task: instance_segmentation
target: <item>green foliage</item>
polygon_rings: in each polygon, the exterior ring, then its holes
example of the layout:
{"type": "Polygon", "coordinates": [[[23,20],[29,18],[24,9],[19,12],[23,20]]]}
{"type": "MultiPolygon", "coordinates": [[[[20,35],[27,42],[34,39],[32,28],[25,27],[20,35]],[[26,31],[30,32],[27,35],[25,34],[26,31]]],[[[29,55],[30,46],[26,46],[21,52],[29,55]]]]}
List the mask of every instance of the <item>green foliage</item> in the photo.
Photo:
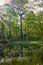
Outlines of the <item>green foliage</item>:
{"type": "Polygon", "coordinates": [[[8,50],[9,49],[5,48],[4,47],[3,52],[4,57],[7,56],[8,56],[8,50]]]}
{"type": "Polygon", "coordinates": [[[30,40],[42,40],[43,36],[43,18],[42,20],[43,16],[41,11],[38,16],[35,16],[35,15],[32,11],[26,14],[24,19],[23,22],[22,29],[23,27],[23,34],[25,34],[29,37],[25,37],[27,38],[30,40]],[[29,38],[30,38],[31,39],[29,39],[29,38]]]}
{"type": "Polygon", "coordinates": [[[28,2],[28,0],[17,0],[15,1],[19,4],[24,4],[28,2]]]}
{"type": "MultiPolygon", "coordinates": [[[[20,24],[18,20],[18,15],[14,10],[14,8],[7,4],[4,5],[5,9],[5,10],[1,12],[3,16],[0,18],[0,39],[8,39],[17,40],[21,40],[20,36],[21,38],[21,32],[22,32],[22,38],[23,36],[22,40],[31,40],[32,41],[43,40],[43,12],[39,12],[37,16],[35,15],[33,11],[27,12],[28,13],[24,14],[25,16],[22,21],[22,26],[21,24],[20,26],[21,22],[20,24]],[[22,27],[22,31],[21,31],[21,27],[22,27]]],[[[18,4],[19,2],[23,3],[27,1],[27,0],[26,1],[24,0],[20,1],[22,0],[17,0],[18,4]]],[[[19,7],[22,8],[20,10],[23,8],[19,7]]],[[[24,11],[24,10],[23,9],[23,11],[24,11]]]]}
{"type": "MultiPolygon", "coordinates": [[[[33,41],[34,42],[30,41],[31,42],[15,42],[14,44],[14,42],[7,45],[4,46],[6,47],[3,47],[2,51],[5,53],[3,53],[5,61],[2,63],[0,63],[0,65],[2,64],[3,65],[35,65],[40,64],[41,65],[43,62],[43,43],[42,45],[43,42],[39,41],[41,42],[33,41]],[[22,51],[23,57],[19,57],[20,52],[21,48],[19,47],[22,47],[18,45],[22,44],[24,47],[22,49],[23,53],[22,51]],[[8,48],[10,48],[10,53],[8,50],[8,48]],[[10,57],[11,60],[9,60],[9,56],[10,57]],[[7,54],[9,53],[9,55],[7,54]],[[7,59],[7,63],[6,61],[7,59]],[[9,45],[9,46],[8,47],[8,45],[9,45]],[[27,46],[27,47],[26,48],[26,46],[27,46]],[[13,52],[14,52],[14,53],[13,54],[13,52]],[[6,56],[7,56],[7,57],[6,58],[6,56]]],[[[0,52],[1,52],[1,51],[0,50],[0,52]]],[[[3,57],[2,56],[2,58],[3,58],[3,57]]]]}
{"type": "Polygon", "coordinates": [[[6,13],[9,17],[10,15],[13,16],[17,16],[16,11],[15,13],[14,8],[7,4],[4,5],[6,12],[6,13]]]}
{"type": "Polygon", "coordinates": [[[27,57],[23,58],[19,59],[20,58],[16,59],[12,59],[12,61],[1,63],[0,65],[33,65],[31,64],[35,65],[40,64],[41,65],[39,61],[38,60],[40,59],[35,57],[35,55],[32,59],[32,57],[25,58],[27,57]]]}

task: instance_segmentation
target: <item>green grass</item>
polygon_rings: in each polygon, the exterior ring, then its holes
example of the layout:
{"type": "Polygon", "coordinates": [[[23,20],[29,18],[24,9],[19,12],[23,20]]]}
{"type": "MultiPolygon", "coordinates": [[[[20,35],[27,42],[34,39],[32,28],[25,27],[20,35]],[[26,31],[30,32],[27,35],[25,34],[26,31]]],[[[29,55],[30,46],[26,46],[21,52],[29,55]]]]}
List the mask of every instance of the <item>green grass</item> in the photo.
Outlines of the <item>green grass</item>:
{"type": "Polygon", "coordinates": [[[43,51],[42,53],[43,49],[43,45],[42,47],[43,43],[42,45],[43,41],[20,41],[18,42],[14,42],[12,43],[11,41],[11,44],[15,45],[13,44],[15,44],[19,45],[18,44],[26,45],[24,44],[34,44],[32,45],[37,44],[38,45],[42,44],[40,47],[40,48],[33,49],[33,48],[29,51],[32,51],[33,54],[27,57],[26,56],[21,58],[12,58],[12,60],[7,62],[0,63],[0,65],[42,65],[43,63],[43,51]],[[33,50],[36,54],[37,52],[38,54],[39,50],[41,55],[35,55],[33,52],[33,50]],[[41,57],[40,58],[40,56],[41,56],[41,57]]]}
{"type": "Polygon", "coordinates": [[[16,42],[11,42],[11,44],[16,44],[14,45],[20,44],[24,44],[22,45],[27,44],[39,44],[37,45],[43,44],[43,41],[14,41],[16,42]]]}
{"type": "Polygon", "coordinates": [[[40,59],[38,57],[34,56],[35,57],[25,57],[12,59],[11,61],[0,63],[0,65],[35,65],[40,64],[40,59]]]}

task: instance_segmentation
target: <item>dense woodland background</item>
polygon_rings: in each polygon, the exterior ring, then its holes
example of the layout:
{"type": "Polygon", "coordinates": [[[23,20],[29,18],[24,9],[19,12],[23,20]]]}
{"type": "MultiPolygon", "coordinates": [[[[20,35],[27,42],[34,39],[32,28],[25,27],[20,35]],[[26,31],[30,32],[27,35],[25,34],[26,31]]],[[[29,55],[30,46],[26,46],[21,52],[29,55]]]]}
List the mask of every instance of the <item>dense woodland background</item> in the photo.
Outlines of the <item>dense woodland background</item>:
{"type": "MultiPolygon", "coordinates": [[[[33,4],[32,5],[31,7],[26,6],[25,8],[25,6],[26,4],[30,4],[31,5],[30,3],[27,3],[29,1],[25,0],[10,0],[10,4],[5,4],[3,5],[3,9],[1,10],[0,8],[0,65],[39,65],[43,64],[43,11],[39,11],[38,13],[35,13],[31,10],[28,9],[34,9],[33,4]],[[9,60],[10,58],[10,62],[9,60]]],[[[42,6],[43,5],[43,1],[42,3],[36,5],[38,6],[42,6]]],[[[35,7],[35,4],[34,5],[35,7]]]]}
{"type": "MultiPolygon", "coordinates": [[[[32,6],[31,7],[27,7],[27,6],[25,7],[25,4],[27,3],[27,0],[25,1],[25,0],[22,1],[16,1],[16,2],[14,1],[14,2],[13,1],[10,1],[11,3],[10,5],[9,4],[6,4],[3,6],[3,10],[0,12],[0,41],[1,39],[20,40],[22,39],[22,40],[29,40],[29,41],[38,41],[40,40],[43,41],[43,11],[39,11],[38,14],[36,13],[36,14],[33,11],[29,11],[29,8],[31,9],[32,8],[32,6]],[[26,10],[26,8],[28,9],[26,10]],[[15,3],[16,3],[16,4],[15,3]],[[12,5],[11,4],[12,4],[12,5]],[[17,11],[16,11],[17,10],[17,11]],[[28,11],[27,10],[28,10],[28,11]],[[29,11],[29,12],[28,11],[29,11]]],[[[41,6],[42,5],[42,3],[39,5],[38,6],[41,6]]]]}
{"type": "MultiPolygon", "coordinates": [[[[38,41],[39,40],[43,41],[43,12],[39,12],[38,15],[35,15],[33,11],[29,11],[31,12],[26,13],[24,18],[22,18],[22,36],[23,38],[21,39],[26,40],[30,40],[35,41],[33,40],[38,41]]],[[[20,37],[21,33],[19,32],[21,32],[20,27],[20,22],[18,22],[18,15],[14,12],[12,8],[6,5],[7,9],[6,7],[6,11],[2,12],[2,16],[3,15],[0,19],[0,40],[3,39],[7,39],[16,40],[20,40],[21,38],[20,37]]]]}

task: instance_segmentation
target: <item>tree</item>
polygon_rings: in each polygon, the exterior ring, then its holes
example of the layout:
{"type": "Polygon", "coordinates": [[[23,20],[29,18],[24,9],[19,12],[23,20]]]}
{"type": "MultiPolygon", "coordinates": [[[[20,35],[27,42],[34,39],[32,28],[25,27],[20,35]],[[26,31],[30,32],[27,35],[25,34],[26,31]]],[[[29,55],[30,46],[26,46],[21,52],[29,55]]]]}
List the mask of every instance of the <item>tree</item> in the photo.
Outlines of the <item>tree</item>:
{"type": "Polygon", "coordinates": [[[27,39],[32,40],[42,40],[43,38],[43,12],[38,12],[40,13],[36,16],[34,13],[34,12],[31,11],[25,14],[25,18],[24,18],[22,27],[23,29],[23,34],[25,34],[27,39]]]}
{"type": "MultiPolygon", "coordinates": [[[[26,14],[25,13],[31,9],[35,9],[34,6],[35,6],[34,2],[30,2],[32,3],[28,2],[31,0],[27,1],[29,0],[10,0],[10,3],[12,4],[10,4],[14,9],[16,12],[20,17],[20,26],[21,36],[21,40],[23,38],[22,25],[22,16],[26,14]]],[[[39,6],[39,4],[35,5],[38,6],[39,6]]]]}
{"type": "Polygon", "coordinates": [[[14,16],[11,20],[10,23],[10,27],[11,33],[12,37],[11,35],[12,40],[17,40],[19,35],[19,26],[18,22],[17,17],[14,16]]]}
{"type": "Polygon", "coordinates": [[[43,12],[39,12],[38,16],[37,17],[37,21],[39,26],[38,30],[39,28],[39,34],[42,41],[43,39],[43,12]]]}
{"type": "MultiPolygon", "coordinates": [[[[26,24],[25,23],[26,26],[25,28],[27,27],[27,29],[25,29],[26,34],[26,32],[28,37],[30,36],[30,27],[31,27],[31,25],[32,25],[31,31],[33,33],[32,35],[36,32],[37,33],[37,30],[35,31],[35,28],[37,28],[35,27],[36,25],[35,25],[36,24],[35,21],[37,19],[38,22],[37,16],[35,20],[35,16],[34,13],[31,11],[31,12],[29,12],[30,10],[34,10],[34,9],[36,10],[34,6],[39,6],[39,5],[36,5],[33,2],[29,2],[30,0],[28,1],[28,0],[23,0],[21,1],[21,0],[10,0],[10,4],[6,4],[3,6],[4,7],[5,11],[2,12],[3,15],[3,19],[5,24],[6,24],[6,27],[8,27],[8,29],[6,30],[8,32],[8,35],[7,35],[9,39],[12,37],[12,32],[14,34],[16,30],[16,34],[17,34],[17,32],[19,33],[19,35],[20,35],[21,39],[23,39],[23,27],[22,24],[25,22],[26,22],[26,24]],[[17,20],[18,18],[17,17],[18,17],[18,15],[20,16],[20,23],[18,22],[18,20],[17,20]],[[13,27],[14,30],[13,31],[11,30],[12,28],[11,27],[13,27]],[[17,27],[19,28],[19,32],[17,31],[18,30],[17,27]],[[34,30],[32,30],[32,28],[34,28],[34,30]],[[23,20],[26,19],[26,21],[23,20]],[[19,24],[20,24],[20,27],[19,27],[19,24]],[[16,21],[16,24],[15,24],[16,21]],[[26,13],[28,13],[26,14],[26,13]],[[23,16],[25,16],[23,17],[23,16]],[[29,21],[29,20],[31,20],[29,21]],[[30,25],[30,24],[32,24],[30,25]],[[28,12],[29,12],[29,13],[28,12]],[[33,18],[32,18],[33,17],[33,18]],[[23,21],[24,21],[24,22],[23,21]],[[13,23],[14,23],[14,24],[13,23]],[[33,24],[34,23],[34,24],[33,24]],[[17,26],[16,26],[17,25],[17,26]],[[14,27],[15,26],[15,27],[14,27]],[[34,26],[34,27],[33,27],[34,26]],[[35,27],[35,28],[34,27],[35,27]],[[8,30],[8,31],[7,30],[8,30]],[[14,32],[13,31],[14,31],[14,32]],[[33,32],[34,32],[34,33],[33,32]]],[[[5,28],[3,27],[3,28],[5,28]]],[[[25,36],[26,36],[26,35],[25,36]]],[[[36,35],[35,36],[36,36],[36,35]]]]}
{"type": "MultiPolygon", "coordinates": [[[[14,9],[10,6],[7,4],[6,4],[2,7],[4,7],[4,11],[1,12],[1,13],[3,16],[3,20],[6,25],[6,27],[4,24],[5,28],[5,33],[4,33],[6,38],[10,39],[11,39],[12,35],[12,32],[14,33],[15,28],[13,31],[12,30],[12,29],[17,23],[18,25],[17,19],[17,15],[15,11],[14,13],[14,9]],[[15,23],[16,23],[16,24],[15,25],[15,23]],[[13,25],[14,23],[14,26],[13,25]],[[8,37],[6,37],[6,36],[7,36],[8,37]]],[[[3,30],[2,33],[4,30],[3,28],[3,30]]],[[[16,27],[17,27],[17,26],[16,25],[16,27]]],[[[14,37],[14,34],[13,35],[14,37]]],[[[3,35],[2,34],[2,36],[3,36],[3,35]]]]}
{"type": "Polygon", "coordinates": [[[12,7],[7,4],[4,5],[5,11],[7,13],[4,13],[5,20],[6,22],[9,27],[9,31],[8,35],[9,33],[8,37],[10,40],[11,36],[11,26],[10,28],[12,18],[15,16],[16,19],[17,15],[12,7]]]}
{"type": "Polygon", "coordinates": [[[4,16],[0,14],[0,18],[1,26],[1,38],[4,39],[4,36],[5,24],[3,17],[4,16]]]}
{"type": "Polygon", "coordinates": [[[35,15],[33,11],[31,11],[27,13],[26,12],[25,17],[23,21],[23,29],[24,33],[22,34],[26,33],[25,34],[28,39],[28,40],[32,40],[33,39],[33,35],[31,34],[35,31],[32,32],[32,31],[34,27],[35,19],[35,15]]]}
{"type": "Polygon", "coordinates": [[[12,0],[11,3],[16,10],[16,12],[20,17],[20,24],[21,36],[21,40],[22,38],[22,15],[24,15],[25,11],[25,7],[24,6],[27,2],[27,0],[12,0]]]}

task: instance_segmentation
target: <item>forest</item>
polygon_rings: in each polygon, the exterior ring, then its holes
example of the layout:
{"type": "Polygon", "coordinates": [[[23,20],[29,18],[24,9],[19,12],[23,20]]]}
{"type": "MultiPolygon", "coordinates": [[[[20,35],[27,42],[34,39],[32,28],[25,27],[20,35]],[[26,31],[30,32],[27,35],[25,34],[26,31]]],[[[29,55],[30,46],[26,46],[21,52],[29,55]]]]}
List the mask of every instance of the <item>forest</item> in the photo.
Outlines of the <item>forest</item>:
{"type": "Polygon", "coordinates": [[[24,40],[35,41],[40,41],[38,40],[43,41],[43,12],[39,12],[38,15],[35,15],[33,11],[31,11],[27,13],[26,12],[24,19],[22,16],[22,39],[21,36],[21,28],[20,30],[21,26],[19,21],[18,23],[18,18],[16,17],[18,17],[16,13],[12,11],[14,10],[13,9],[7,5],[6,4],[6,9],[7,7],[6,11],[3,12],[1,16],[0,14],[0,41],[1,39],[5,39],[16,40],[14,41],[18,40],[22,40],[20,39],[24,40]]]}
{"type": "MultiPolygon", "coordinates": [[[[37,13],[36,14],[33,11],[29,11],[29,8],[31,9],[32,8],[32,6],[31,7],[27,7],[27,6],[25,7],[25,4],[27,2],[27,0],[26,1],[24,0],[24,1],[17,1],[17,4],[13,3],[13,1],[11,2],[12,5],[6,4],[3,6],[3,10],[2,11],[0,11],[0,41],[1,39],[10,39],[10,40],[15,40],[16,41],[16,40],[29,40],[29,41],[39,41],[40,40],[40,41],[43,41],[43,11],[39,11],[38,14],[37,13]],[[15,10],[17,9],[17,12],[15,10]],[[24,4],[22,5],[22,4],[24,4]],[[15,8],[17,8],[15,9],[15,8]],[[15,4],[15,5],[14,4],[15,4]],[[18,4],[19,4],[19,5],[18,4]],[[21,5],[20,5],[21,4],[21,5]],[[14,5],[14,6],[13,6],[14,5]]],[[[40,6],[42,5],[42,4],[40,6]]]]}
{"type": "Polygon", "coordinates": [[[41,7],[43,4],[43,0],[42,3],[37,4],[37,5],[32,3],[30,4],[30,1],[28,4],[28,0],[10,0],[10,3],[9,4],[5,4],[2,6],[2,10],[0,6],[0,65],[43,65],[43,11],[40,11],[35,13],[33,9],[34,9],[35,6],[37,6],[41,7]],[[28,6],[29,4],[32,6],[28,6]]]}

